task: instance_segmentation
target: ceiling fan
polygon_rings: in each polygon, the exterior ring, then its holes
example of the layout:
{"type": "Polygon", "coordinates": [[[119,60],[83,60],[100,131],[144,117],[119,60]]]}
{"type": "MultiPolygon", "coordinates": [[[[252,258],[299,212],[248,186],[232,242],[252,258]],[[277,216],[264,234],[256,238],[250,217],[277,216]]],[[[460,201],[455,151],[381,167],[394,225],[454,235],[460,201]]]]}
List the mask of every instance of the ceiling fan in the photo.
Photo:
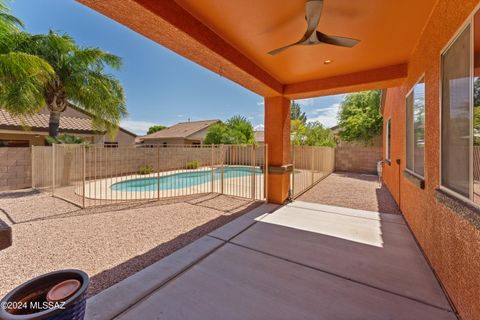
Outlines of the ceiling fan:
{"type": "Polygon", "coordinates": [[[307,30],[300,40],[292,44],[267,52],[271,55],[275,55],[295,45],[308,45],[327,44],[351,48],[358,44],[360,40],[345,37],[333,36],[317,31],[318,24],[322,13],[324,0],[306,0],[305,7],[305,18],[307,22],[307,30]]]}

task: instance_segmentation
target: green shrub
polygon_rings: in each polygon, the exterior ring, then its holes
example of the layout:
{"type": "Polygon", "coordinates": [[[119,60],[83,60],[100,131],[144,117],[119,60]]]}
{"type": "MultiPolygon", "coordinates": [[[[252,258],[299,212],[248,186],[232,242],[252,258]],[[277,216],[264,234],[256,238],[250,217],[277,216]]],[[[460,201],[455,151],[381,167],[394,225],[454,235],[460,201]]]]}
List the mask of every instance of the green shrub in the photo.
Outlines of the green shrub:
{"type": "Polygon", "coordinates": [[[197,160],[195,160],[187,162],[185,166],[187,170],[188,169],[196,169],[200,166],[201,162],[197,160]]]}
{"type": "Polygon", "coordinates": [[[154,171],[152,166],[150,165],[144,165],[140,167],[138,173],[142,175],[149,174],[153,172],[154,171]]]}

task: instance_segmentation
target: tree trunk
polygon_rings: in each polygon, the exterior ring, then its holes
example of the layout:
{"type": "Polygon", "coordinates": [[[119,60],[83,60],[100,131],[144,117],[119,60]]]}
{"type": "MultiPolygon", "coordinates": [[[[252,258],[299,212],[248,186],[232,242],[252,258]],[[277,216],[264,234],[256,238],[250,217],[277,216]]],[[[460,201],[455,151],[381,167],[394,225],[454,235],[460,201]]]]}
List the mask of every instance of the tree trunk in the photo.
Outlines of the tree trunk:
{"type": "Polygon", "coordinates": [[[59,132],[60,118],[60,112],[51,111],[50,113],[49,124],[49,135],[53,137],[54,137],[58,136],[59,132]]]}

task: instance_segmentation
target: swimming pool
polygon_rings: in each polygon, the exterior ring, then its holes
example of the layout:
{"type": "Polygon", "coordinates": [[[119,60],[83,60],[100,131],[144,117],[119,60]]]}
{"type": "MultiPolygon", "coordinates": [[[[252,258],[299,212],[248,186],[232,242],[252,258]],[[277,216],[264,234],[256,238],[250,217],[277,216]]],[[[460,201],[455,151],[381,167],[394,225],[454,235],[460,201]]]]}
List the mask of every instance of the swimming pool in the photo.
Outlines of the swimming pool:
{"type": "MultiPolygon", "coordinates": [[[[196,186],[207,183],[212,181],[212,170],[198,170],[200,171],[181,172],[159,177],[152,177],[133,179],[115,183],[110,186],[111,189],[115,191],[146,191],[167,190],[178,189],[196,186]]],[[[252,176],[252,167],[224,167],[224,179],[247,177],[252,176]]],[[[213,180],[221,180],[221,168],[214,169],[213,180]]],[[[262,170],[256,167],[255,171],[258,176],[262,174],[262,170]]]]}

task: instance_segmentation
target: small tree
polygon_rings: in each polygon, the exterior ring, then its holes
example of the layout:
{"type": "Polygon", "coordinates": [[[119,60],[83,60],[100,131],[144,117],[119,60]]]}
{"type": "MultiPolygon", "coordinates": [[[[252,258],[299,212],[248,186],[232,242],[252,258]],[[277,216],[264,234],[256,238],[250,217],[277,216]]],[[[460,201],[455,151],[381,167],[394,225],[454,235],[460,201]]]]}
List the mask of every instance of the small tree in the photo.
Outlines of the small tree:
{"type": "Polygon", "coordinates": [[[291,143],[294,145],[302,145],[305,143],[306,137],[306,129],[304,124],[301,120],[297,119],[293,119],[295,120],[291,120],[291,143]]]}
{"type": "Polygon", "coordinates": [[[317,122],[311,122],[307,124],[305,131],[306,141],[305,139],[305,144],[311,146],[320,146],[335,147],[336,145],[335,139],[333,133],[330,129],[324,127],[320,122],[316,121],[317,122]]]}
{"type": "Polygon", "coordinates": [[[374,90],[372,91],[368,91],[349,94],[343,101],[338,115],[340,131],[339,134],[342,139],[346,141],[360,140],[367,144],[371,142],[373,138],[381,133],[383,125],[383,118],[380,112],[380,102],[381,90],[374,90]]]}
{"type": "Polygon", "coordinates": [[[147,132],[147,134],[151,134],[162,130],[166,128],[166,126],[160,125],[156,125],[149,127],[149,128],[147,132]]]}
{"type": "Polygon", "coordinates": [[[209,127],[205,141],[205,144],[252,144],[255,142],[252,123],[245,118],[241,116],[234,116],[226,121],[226,123],[221,123],[215,124],[209,127]]]}
{"type": "Polygon", "coordinates": [[[292,101],[291,104],[291,120],[299,120],[304,124],[306,124],[307,121],[307,117],[305,112],[302,112],[300,104],[294,101],[292,101]]]}

